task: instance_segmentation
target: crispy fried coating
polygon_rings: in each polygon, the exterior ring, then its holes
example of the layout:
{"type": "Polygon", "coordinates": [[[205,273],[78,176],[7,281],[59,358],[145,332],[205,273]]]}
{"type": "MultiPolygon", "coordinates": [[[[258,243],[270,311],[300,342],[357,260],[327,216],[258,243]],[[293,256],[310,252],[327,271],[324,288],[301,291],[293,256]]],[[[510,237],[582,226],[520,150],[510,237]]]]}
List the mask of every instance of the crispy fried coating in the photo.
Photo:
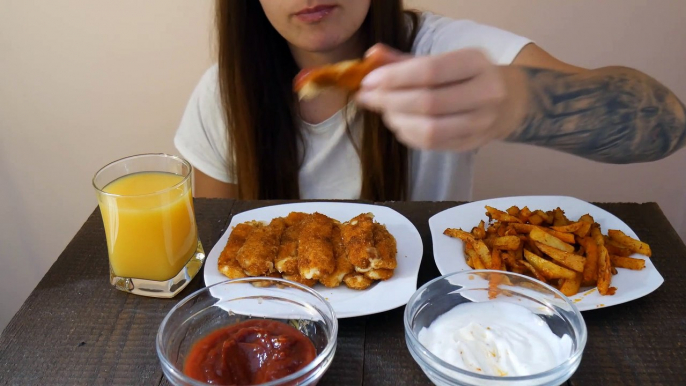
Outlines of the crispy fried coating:
{"type": "MultiPolygon", "coordinates": [[[[250,283],[255,287],[262,288],[271,287],[272,283],[268,281],[263,281],[257,280],[250,283]]],[[[268,277],[277,278],[281,278],[281,274],[274,272],[266,275],[264,276],[268,277]]]]}
{"type": "Polygon", "coordinates": [[[320,283],[331,288],[338,287],[341,283],[346,275],[353,272],[354,268],[347,258],[347,253],[342,238],[340,224],[334,224],[332,235],[332,240],[334,248],[334,254],[336,262],[336,267],[332,273],[324,276],[319,279],[320,283]]]}
{"type": "Polygon", "coordinates": [[[311,216],[311,214],[300,212],[291,212],[285,219],[287,227],[290,227],[298,225],[311,216]]]}
{"type": "Polygon", "coordinates": [[[275,267],[277,271],[288,275],[292,275],[298,272],[297,254],[298,240],[298,236],[301,228],[300,224],[295,224],[295,225],[287,227],[282,236],[281,243],[275,262],[275,267]]]}
{"type": "Polygon", "coordinates": [[[335,263],[332,240],[333,226],[333,221],[328,217],[319,213],[315,213],[303,223],[298,238],[298,269],[300,276],[306,279],[313,279],[317,280],[322,277],[331,273],[335,268],[335,263]]]}
{"type": "Polygon", "coordinates": [[[389,232],[384,225],[374,222],[373,227],[374,242],[377,252],[377,256],[371,259],[370,264],[373,269],[394,270],[397,266],[397,262],[396,258],[397,252],[397,246],[395,238],[389,232]]]}
{"type": "Polygon", "coordinates": [[[347,287],[351,289],[358,290],[363,290],[368,288],[374,282],[362,274],[356,273],[352,273],[345,276],[343,280],[347,287]]]}
{"type": "Polygon", "coordinates": [[[391,269],[373,269],[363,274],[368,278],[374,280],[378,280],[382,281],[390,279],[393,275],[395,270],[391,269]]]}
{"type": "Polygon", "coordinates": [[[238,252],[237,257],[238,262],[248,276],[264,276],[274,271],[274,261],[279,248],[281,236],[286,226],[284,218],[274,218],[269,225],[255,229],[248,237],[243,245],[238,252]]]}
{"type": "Polygon", "coordinates": [[[370,212],[365,214],[361,214],[347,222],[343,224],[341,229],[343,239],[348,255],[348,260],[355,266],[355,270],[359,272],[365,272],[371,270],[371,260],[377,258],[378,253],[374,245],[373,224],[373,216],[370,212]]]}
{"type": "Polygon", "coordinates": [[[232,231],[229,237],[226,245],[219,257],[218,262],[218,270],[230,279],[237,279],[247,276],[240,265],[236,260],[238,252],[243,245],[250,234],[257,228],[262,226],[262,224],[255,222],[247,222],[236,225],[232,231]]]}
{"type": "Polygon", "coordinates": [[[297,273],[293,275],[283,275],[284,279],[299,283],[307,286],[312,287],[317,283],[317,280],[313,279],[307,279],[303,278],[300,274],[297,273]]]}

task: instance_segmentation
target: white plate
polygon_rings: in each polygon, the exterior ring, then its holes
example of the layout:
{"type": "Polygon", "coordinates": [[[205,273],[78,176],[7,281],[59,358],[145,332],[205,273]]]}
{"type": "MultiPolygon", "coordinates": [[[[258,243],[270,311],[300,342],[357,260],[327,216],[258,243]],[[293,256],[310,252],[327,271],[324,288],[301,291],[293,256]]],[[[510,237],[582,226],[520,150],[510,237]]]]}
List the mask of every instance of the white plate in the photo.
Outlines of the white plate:
{"type": "Polygon", "coordinates": [[[398,264],[393,277],[391,279],[373,284],[369,289],[362,291],[348,289],[345,285],[335,288],[328,288],[318,283],[314,288],[333,306],[338,318],[345,318],[378,313],[405,305],[417,288],[417,277],[423,253],[422,240],[417,230],[410,221],[395,210],[383,206],[349,203],[323,202],[308,202],[264,207],[240,213],[233,217],[228,228],[209,253],[205,264],[204,277],[207,286],[229,279],[217,269],[218,258],[226,243],[233,227],[240,223],[253,220],[268,221],[276,217],[283,217],[294,211],[310,213],[318,212],[340,221],[346,221],[362,213],[373,213],[376,221],[385,225],[397,242],[397,258],[398,264]]]}
{"type": "MultiPolygon", "coordinates": [[[[524,196],[492,199],[469,203],[448,209],[437,214],[430,218],[429,222],[433,244],[435,262],[442,275],[458,271],[472,270],[465,262],[462,241],[444,235],[445,228],[460,228],[468,232],[482,220],[488,222],[485,206],[491,206],[504,211],[513,205],[522,208],[527,205],[531,210],[538,209],[546,211],[560,207],[570,219],[577,219],[581,216],[588,213],[600,224],[602,233],[607,234],[607,229],[617,229],[634,238],[638,239],[637,235],[622,221],[607,211],[579,199],[561,196],[524,196]]],[[[646,265],[643,270],[637,271],[618,269],[618,274],[612,277],[611,286],[618,288],[616,294],[611,296],[601,296],[595,288],[583,288],[577,295],[570,297],[581,311],[590,310],[624,303],[647,295],[659,287],[664,280],[647,256],[634,254],[633,257],[645,259],[646,265]]]]}

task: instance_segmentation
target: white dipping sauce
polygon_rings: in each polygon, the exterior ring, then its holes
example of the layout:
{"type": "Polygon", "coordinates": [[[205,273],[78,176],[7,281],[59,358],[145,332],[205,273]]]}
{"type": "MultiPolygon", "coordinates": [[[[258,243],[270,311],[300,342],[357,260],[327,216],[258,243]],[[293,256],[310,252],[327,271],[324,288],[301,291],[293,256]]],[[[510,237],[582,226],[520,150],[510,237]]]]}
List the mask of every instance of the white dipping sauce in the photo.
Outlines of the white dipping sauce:
{"type": "Polygon", "coordinates": [[[427,328],[422,328],[418,335],[420,343],[435,355],[444,361],[462,369],[481,374],[495,376],[523,376],[539,373],[553,368],[568,359],[572,350],[572,340],[567,334],[561,338],[554,334],[544,320],[526,308],[512,303],[492,301],[488,302],[462,303],[439,317],[427,328]]]}

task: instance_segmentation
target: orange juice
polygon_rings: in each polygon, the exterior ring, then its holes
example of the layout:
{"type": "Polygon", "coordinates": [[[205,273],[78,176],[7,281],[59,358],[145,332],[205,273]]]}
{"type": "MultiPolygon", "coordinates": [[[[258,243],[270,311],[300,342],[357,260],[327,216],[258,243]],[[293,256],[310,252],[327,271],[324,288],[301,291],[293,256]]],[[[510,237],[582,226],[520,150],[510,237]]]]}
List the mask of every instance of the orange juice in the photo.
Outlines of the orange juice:
{"type": "Polygon", "coordinates": [[[161,172],[141,172],[120,177],[104,187],[103,192],[98,198],[105,228],[111,267],[115,274],[120,277],[164,281],[172,278],[178,274],[197,249],[197,234],[191,190],[189,180],[182,184],[184,177],[176,174],[161,172]]]}

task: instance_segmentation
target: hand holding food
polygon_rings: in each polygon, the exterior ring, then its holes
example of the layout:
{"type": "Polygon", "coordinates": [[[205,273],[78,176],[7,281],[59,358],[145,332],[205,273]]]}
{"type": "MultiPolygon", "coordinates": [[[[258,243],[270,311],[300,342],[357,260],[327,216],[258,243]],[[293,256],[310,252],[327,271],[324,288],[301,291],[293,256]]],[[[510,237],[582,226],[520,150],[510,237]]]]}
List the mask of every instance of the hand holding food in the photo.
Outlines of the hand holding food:
{"type": "Polygon", "coordinates": [[[464,251],[467,264],[474,269],[485,269],[506,270],[535,277],[539,280],[555,286],[568,297],[577,294],[582,286],[597,286],[600,295],[613,295],[616,289],[611,286],[612,275],[617,273],[616,268],[639,270],[645,268],[645,260],[629,257],[633,253],[641,253],[650,258],[652,253],[649,245],[634,239],[617,230],[608,230],[608,236],[603,235],[599,224],[588,214],[580,217],[577,221],[570,221],[560,208],[547,212],[514,206],[504,211],[486,205],[486,214],[491,221],[487,228],[483,220],[469,232],[449,228],[444,231],[445,235],[462,240],[465,244],[464,251]]]}
{"type": "Polygon", "coordinates": [[[380,113],[389,129],[393,131],[399,140],[412,148],[442,150],[465,151],[477,148],[493,140],[506,138],[525,117],[524,105],[526,89],[523,76],[515,69],[497,66],[491,62],[483,52],[475,49],[463,49],[442,54],[416,57],[394,51],[382,45],[378,45],[369,50],[369,56],[383,56],[389,64],[375,70],[365,77],[356,99],[363,107],[380,113]]]}

